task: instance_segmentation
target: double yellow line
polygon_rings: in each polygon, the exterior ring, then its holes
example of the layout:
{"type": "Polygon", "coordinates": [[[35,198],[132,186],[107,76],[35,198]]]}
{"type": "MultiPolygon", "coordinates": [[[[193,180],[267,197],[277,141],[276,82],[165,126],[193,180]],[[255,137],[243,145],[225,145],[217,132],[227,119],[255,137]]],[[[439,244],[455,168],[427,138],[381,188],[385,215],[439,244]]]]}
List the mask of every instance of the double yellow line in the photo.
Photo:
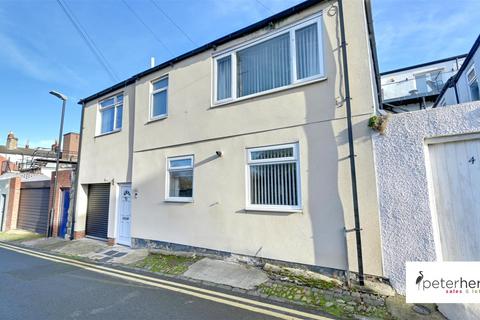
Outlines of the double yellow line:
{"type": "Polygon", "coordinates": [[[322,316],[259,301],[192,286],[184,284],[116,269],[93,264],[80,261],[39,252],[1,242],[0,243],[0,248],[63,264],[74,266],[78,268],[122,279],[184,294],[250,311],[282,319],[296,320],[305,319],[326,320],[331,319],[322,316]]]}

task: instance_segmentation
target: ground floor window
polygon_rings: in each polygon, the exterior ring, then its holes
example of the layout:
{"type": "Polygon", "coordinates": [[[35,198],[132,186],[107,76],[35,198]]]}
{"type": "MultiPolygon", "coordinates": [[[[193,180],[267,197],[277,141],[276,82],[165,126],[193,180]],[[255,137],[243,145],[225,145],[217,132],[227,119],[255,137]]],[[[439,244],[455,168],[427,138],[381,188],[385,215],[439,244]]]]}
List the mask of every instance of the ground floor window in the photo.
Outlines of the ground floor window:
{"type": "Polygon", "coordinates": [[[193,172],[194,156],[183,156],[181,157],[172,157],[167,159],[167,178],[166,199],[170,201],[181,201],[185,202],[192,201],[193,197],[193,172]]]}
{"type": "Polygon", "coordinates": [[[247,178],[247,209],[272,210],[299,210],[301,206],[299,164],[299,159],[298,144],[289,144],[248,149],[247,178]]]}

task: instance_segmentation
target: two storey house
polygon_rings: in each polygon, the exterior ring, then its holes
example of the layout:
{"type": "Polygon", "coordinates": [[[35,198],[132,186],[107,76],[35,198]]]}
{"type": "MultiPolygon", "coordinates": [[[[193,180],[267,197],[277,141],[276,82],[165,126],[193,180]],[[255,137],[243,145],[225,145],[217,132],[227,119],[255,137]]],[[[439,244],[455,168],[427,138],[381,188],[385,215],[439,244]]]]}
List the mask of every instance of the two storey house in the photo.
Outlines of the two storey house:
{"type": "Polygon", "coordinates": [[[343,8],[353,130],[352,140],[348,136],[344,66],[342,56],[342,28],[338,1],[309,0],[145,71],[80,101],[83,106],[81,148],[74,228],[76,237],[88,236],[130,246],[205,252],[287,262],[319,270],[357,271],[358,259],[363,259],[364,273],[377,276],[383,275],[373,151],[368,120],[378,109],[378,95],[369,2],[365,0],[351,0],[343,2],[343,8]],[[351,141],[355,148],[357,190],[362,254],[358,254],[358,239],[355,235],[349,145],[351,141]]]}

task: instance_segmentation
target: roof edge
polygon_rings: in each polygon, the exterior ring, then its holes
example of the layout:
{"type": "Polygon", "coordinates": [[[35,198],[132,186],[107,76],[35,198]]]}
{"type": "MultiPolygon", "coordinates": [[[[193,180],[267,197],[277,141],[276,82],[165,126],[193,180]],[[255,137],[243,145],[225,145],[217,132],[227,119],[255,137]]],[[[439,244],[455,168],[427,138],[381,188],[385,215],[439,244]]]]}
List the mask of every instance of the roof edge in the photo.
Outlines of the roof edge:
{"type": "Polygon", "coordinates": [[[475,53],[480,46],[480,34],[479,34],[476,39],[460,68],[457,72],[456,74],[449,78],[447,82],[443,87],[438,96],[432,107],[432,108],[436,108],[443,97],[448,88],[454,87],[458,81],[458,80],[461,75],[465,70],[473,57],[475,53]]]}
{"type": "Polygon", "coordinates": [[[404,67],[396,69],[383,72],[380,73],[381,76],[412,69],[427,66],[438,63],[440,63],[456,59],[467,57],[468,54],[460,54],[462,55],[458,55],[450,57],[432,61],[414,65],[406,67],[404,67]]]}
{"type": "Polygon", "coordinates": [[[139,79],[150,74],[181,61],[213,48],[251,33],[261,29],[276,21],[284,19],[308,8],[319,3],[327,1],[328,0],[307,0],[296,5],[241,29],[226,35],[178,56],[164,62],[154,67],[138,73],[133,76],[114,85],[87,97],[79,100],[78,104],[82,105],[93,100],[124,87],[125,87],[139,79]]]}

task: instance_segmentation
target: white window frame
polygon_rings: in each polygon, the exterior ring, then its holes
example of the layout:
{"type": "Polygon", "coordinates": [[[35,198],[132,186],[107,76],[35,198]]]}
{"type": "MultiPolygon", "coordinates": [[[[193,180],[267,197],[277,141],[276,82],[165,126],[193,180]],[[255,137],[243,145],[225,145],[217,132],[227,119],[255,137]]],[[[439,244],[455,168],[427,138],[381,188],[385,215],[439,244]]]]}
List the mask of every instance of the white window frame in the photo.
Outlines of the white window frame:
{"type": "Polygon", "coordinates": [[[167,118],[168,116],[168,111],[169,99],[168,88],[170,84],[170,80],[168,75],[165,75],[161,77],[150,82],[150,98],[149,117],[149,121],[153,121],[167,118]],[[166,91],[167,98],[165,114],[161,114],[159,115],[153,116],[153,102],[154,94],[159,93],[164,91],[166,91]],[[166,87],[164,87],[154,90],[154,84],[167,78],[168,82],[168,83],[166,87]]]}
{"type": "Polygon", "coordinates": [[[167,160],[166,167],[166,179],[165,200],[168,202],[193,202],[194,188],[194,183],[195,175],[194,170],[195,164],[194,159],[194,155],[188,155],[186,156],[181,156],[167,157],[166,162],[167,160]],[[169,192],[170,190],[170,171],[181,171],[187,169],[192,171],[192,197],[171,197],[169,192]],[[183,160],[187,159],[191,160],[191,166],[185,166],[170,168],[170,162],[173,160],[183,160]]]}
{"type": "Polygon", "coordinates": [[[125,103],[125,96],[124,92],[119,92],[99,101],[98,104],[98,119],[100,120],[98,124],[98,132],[97,136],[107,135],[112,133],[121,131],[123,127],[123,113],[122,116],[122,123],[120,128],[117,128],[117,117],[118,107],[122,104],[122,114],[124,109],[125,103]],[[110,131],[102,132],[103,111],[114,108],[114,112],[113,129],[110,131]],[[109,105],[105,107],[102,107],[102,103],[113,98],[114,100],[113,104],[109,105]],[[122,103],[118,103],[118,96],[123,95],[122,103]]]}
{"type": "Polygon", "coordinates": [[[245,176],[246,186],[246,210],[257,211],[291,212],[302,212],[302,201],[300,165],[299,146],[298,142],[293,143],[250,148],[247,149],[246,178],[245,176]],[[261,164],[293,163],[291,162],[296,162],[297,198],[299,203],[295,206],[285,205],[260,205],[251,203],[250,165],[261,164]],[[260,159],[252,160],[251,153],[258,151],[263,151],[279,149],[283,149],[285,148],[293,148],[293,155],[290,157],[267,159],[260,159]]]}
{"type": "Polygon", "coordinates": [[[324,39],[323,32],[323,26],[322,11],[294,24],[279,29],[261,37],[246,42],[215,54],[212,57],[212,77],[213,81],[212,86],[212,107],[235,101],[239,101],[266,94],[291,88],[323,79],[325,79],[323,43],[324,39]],[[237,95],[237,52],[247,48],[261,43],[286,33],[290,34],[290,63],[291,83],[288,85],[239,97],[237,95]],[[307,78],[299,79],[297,73],[296,46],[295,31],[315,23],[317,23],[317,27],[319,58],[319,74],[307,78]],[[232,90],[231,97],[219,100],[217,98],[217,61],[227,56],[231,56],[232,76],[231,82],[232,86],[232,90]]]}

